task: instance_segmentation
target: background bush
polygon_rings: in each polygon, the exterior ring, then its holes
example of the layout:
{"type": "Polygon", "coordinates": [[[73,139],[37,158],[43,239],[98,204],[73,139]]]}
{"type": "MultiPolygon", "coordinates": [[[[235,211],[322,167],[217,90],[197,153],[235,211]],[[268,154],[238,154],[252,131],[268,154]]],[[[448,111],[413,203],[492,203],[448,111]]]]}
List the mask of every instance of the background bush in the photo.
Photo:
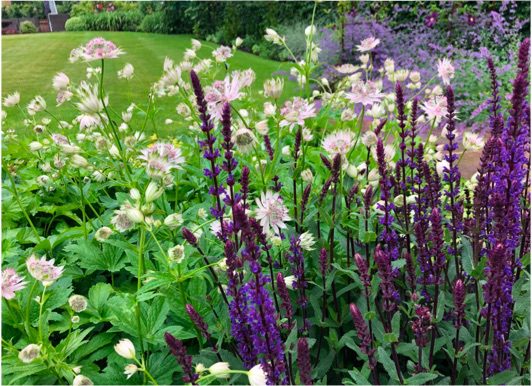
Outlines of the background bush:
{"type": "Polygon", "coordinates": [[[163,22],[165,16],[160,12],[156,12],[149,14],[145,15],[138,29],[138,30],[142,32],[157,33],[166,33],[167,31],[163,22]]]}
{"type": "Polygon", "coordinates": [[[23,34],[32,33],[36,33],[37,31],[37,27],[30,21],[22,21],[20,24],[20,32],[23,34]]]}
{"type": "Polygon", "coordinates": [[[94,31],[136,31],[143,20],[142,14],[138,11],[116,11],[110,12],[95,13],[83,16],[82,17],[85,26],[85,30],[94,31]]]}
{"type": "Polygon", "coordinates": [[[65,24],[65,30],[68,31],[82,31],[86,30],[86,24],[84,20],[84,18],[75,16],[68,19],[65,24]]]}

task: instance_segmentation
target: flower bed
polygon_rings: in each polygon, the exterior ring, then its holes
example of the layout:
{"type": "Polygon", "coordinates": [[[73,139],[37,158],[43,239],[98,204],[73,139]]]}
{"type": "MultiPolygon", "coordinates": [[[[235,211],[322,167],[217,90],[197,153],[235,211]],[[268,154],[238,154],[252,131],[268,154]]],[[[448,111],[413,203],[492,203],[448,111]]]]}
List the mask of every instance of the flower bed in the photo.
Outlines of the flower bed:
{"type": "MultiPolygon", "coordinates": [[[[315,26],[305,28],[306,49],[303,61],[296,61],[291,72],[298,84],[279,78],[268,79],[260,93],[252,92],[254,70],[231,71],[231,59],[240,42],[215,49],[209,59],[196,56],[202,42],[193,39],[180,64],[166,59],[161,76],[147,92],[147,101],[133,101],[125,111],[115,111],[104,84],[111,75],[127,81],[135,76],[134,64],[126,63],[116,75],[105,70],[108,60],[127,60],[127,52],[101,37],[71,51],[70,62],[87,62],[87,77],[75,84],[66,73],[57,73],[52,82],[58,105],[73,104],[80,113],[73,122],[62,121],[60,114],[50,114],[47,101],[37,95],[24,109],[16,92],[4,98],[3,120],[11,108],[20,108],[35,132],[29,140],[7,130],[3,138],[3,374],[6,382],[28,384],[244,384],[398,384],[529,383],[530,318],[529,270],[529,109],[528,98],[529,39],[521,42],[510,101],[501,98],[493,60],[486,60],[492,82],[487,137],[457,130],[459,115],[453,90],[454,64],[443,57],[437,64],[435,77],[426,80],[416,71],[394,67],[389,59],[376,69],[373,52],[381,41],[369,35],[356,47],[364,59],[360,65],[345,64],[334,69],[342,76],[335,86],[314,76],[319,65],[315,26]],[[160,98],[174,98],[179,132],[168,139],[149,135],[160,98]],[[459,167],[465,153],[481,150],[479,171],[470,179],[462,178],[459,167]],[[279,102],[288,87],[298,87],[301,95],[279,102]],[[391,91],[382,91],[385,82],[393,86],[391,91]]],[[[287,49],[285,38],[272,29],[266,29],[265,40],[287,49]]]]}

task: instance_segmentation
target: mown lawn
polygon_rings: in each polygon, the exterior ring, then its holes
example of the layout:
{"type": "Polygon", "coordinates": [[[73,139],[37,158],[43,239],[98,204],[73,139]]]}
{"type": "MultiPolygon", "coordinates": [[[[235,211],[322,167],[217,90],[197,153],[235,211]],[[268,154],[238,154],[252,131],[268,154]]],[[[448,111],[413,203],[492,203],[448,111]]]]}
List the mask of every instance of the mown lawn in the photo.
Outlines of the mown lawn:
{"type": "MultiPolygon", "coordinates": [[[[2,97],[15,91],[19,91],[21,95],[21,105],[25,106],[35,95],[43,95],[52,113],[56,113],[63,120],[72,120],[76,115],[76,111],[73,107],[65,105],[55,108],[55,93],[51,84],[53,76],[58,72],[64,72],[75,82],[85,77],[86,64],[81,63],[70,64],[68,58],[71,50],[95,37],[100,36],[113,41],[127,53],[118,59],[106,61],[104,82],[113,108],[118,111],[126,108],[130,103],[145,104],[149,87],[161,76],[163,63],[166,56],[178,61],[182,59],[183,51],[190,46],[191,35],[165,35],[129,32],[94,32],[71,32],[2,36],[2,97]],[[119,80],[115,74],[126,63],[131,63],[135,68],[135,76],[131,81],[119,80]]],[[[239,51],[229,61],[230,69],[254,69],[257,76],[253,87],[262,88],[263,81],[276,72],[289,70],[290,64],[272,61],[239,51]]],[[[156,123],[162,126],[159,132],[168,132],[163,123],[165,119],[175,117],[176,99],[166,97],[158,100],[159,112],[156,117],[156,123]]],[[[12,107],[9,111],[4,129],[14,128],[18,131],[23,130],[22,114],[12,107]]],[[[203,46],[198,55],[200,58],[210,57],[210,53],[217,45],[203,41],[203,46]]]]}

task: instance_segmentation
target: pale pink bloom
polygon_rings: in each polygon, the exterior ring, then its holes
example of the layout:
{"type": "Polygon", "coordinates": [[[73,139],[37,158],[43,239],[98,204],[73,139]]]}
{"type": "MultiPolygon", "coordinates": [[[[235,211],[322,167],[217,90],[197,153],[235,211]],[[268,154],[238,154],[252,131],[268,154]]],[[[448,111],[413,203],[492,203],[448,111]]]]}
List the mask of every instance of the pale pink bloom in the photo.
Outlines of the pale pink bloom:
{"type": "Polygon", "coordinates": [[[99,126],[101,122],[100,116],[91,114],[83,114],[76,117],[75,119],[78,123],[79,121],[80,130],[89,129],[99,126]]]}
{"type": "Polygon", "coordinates": [[[347,98],[355,104],[360,103],[365,106],[369,106],[374,104],[379,103],[384,96],[381,92],[382,89],[379,83],[371,81],[364,82],[359,80],[353,83],[351,91],[346,93],[347,98]]]}
{"type": "Polygon", "coordinates": [[[101,37],[98,37],[91,40],[84,46],[80,47],[82,51],[76,52],[71,53],[71,58],[78,56],[86,62],[105,59],[113,59],[119,56],[124,53],[121,49],[117,47],[114,43],[105,39],[101,37]]]}
{"type": "Polygon", "coordinates": [[[55,75],[52,82],[54,90],[59,91],[66,89],[69,85],[70,81],[68,77],[65,73],[61,72],[55,75]]]}
{"type": "Polygon", "coordinates": [[[369,37],[361,41],[360,45],[357,45],[357,50],[360,52],[365,52],[370,51],[376,47],[380,42],[380,40],[374,37],[369,37]]]}
{"type": "Polygon", "coordinates": [[[2,273],[2,296],[6,299],[11,299],[15,297],[15,292],[25,288],[27,283],[23,279],[23,278],[18,275],[14,269],[10,268],[6,268],[2,273]]]}
{"type": "Polygon", "coordinates": [[[64,268],[63,266],[58,267],[54,265],[55,260],[53,259],[48,261],[44,255],[38,260],[33,253],[26,262],[26,264],[28,271],[32,277],[39,281],[41,281],[44,286],[49,286],[58,279],[62,275],[64,268]]]}
{"type": "Polygon", "coordinates": [[[316,115],[315,106],[311,103],[304,99],[296,96],[293,100],[289,100],[285,102],[284,106],[281,110],[281,114],[284,119],[280,121],[280,126],[283,127],[288,126],[292,130],[295,125],[303,126],[305,122],[305,119],[317,116],[316,115]]]}
{"type": "Polygon", "coordinates": [[[71,91],[67,90],[61,90],[57,93],[56,98],[57,106],[59,106],[68,101],[73,97],[73,93],[71,91]]]}
{"type": "Polygon", "coordinates": [[[322,143],[323,148],[331,155],[339,154],[345,156],[351,149],[354,145],[354,141],[353,134],[348,131],[339,131],[329,135],[325,137],[322,143]]]}
{"type": "Polygon", "coordinates": [[[173,169],[178,169],[183,162],[185,161],[183,157],[180,149],[175,147],[171,144],[165,143],[155,143],[154,145],[142,150],[139,159],[144,160],[147,172],[150,177],[157,177],[161,178],[168,174],[173,169]]]}
{"type": "Polygon", "coordinates": [[[287,209],[278,193],[274,193],[270,191],[265,192],[267,193],[261,192],[261,198],[256,198],[256,203],[258,207],[255,212],[255,217],[260,223],[263,228],[264,233],[267,233],[271,228],[275,233],[279,233],[281,229],[287,228],[285,222],[290,220],[287,209]]]}
{"type": "Polygon", "coordinates": [[[354,73],[357,69],[357,67],[351,64],[343,64],[338,66],[337,67],[336,65],[335,70],[342,74],[350,74],[354,73]]]}
{"type": "Polygon", "coordinates": [[[59,145],[62,144],[69,144],[69,141],[67,137],[63,135],[59,134],[52,134],[52,139],[55,143],[59,145]]]}
{"type": "Polygon", "coordinates": [[[206,88],[205,98],[208,104],[209,112],[215,117],[219,119],[221,118],[223,107],[225,103],[229,103],[240,98],[242,96],[241,89],[250,85],[254,79],[254,72],[239,72],[235,71],[231,75],[226,77],[223,81],[219,80],[215,81],[211,86],[206,88]]]}
{"type": "Polygon", "coordinates": [[[124,232],[134,227],[135,223],[132,221],[128,215],[126,210],[115,210],[114,215],[111,220],[111,224],[114,225],[115,229],[119,231],[120,232],[124,232]]]}
{"type": "Polygon", "coordinates": [[[446,58],[438,60],[437,68],[438,76],[441,78],[444,85],[450,85],[450,80],[455,77],[454,76],[455,70],[450,60],[446,58]]]}
{"type": "Polygon", "coordinates": [[[447,114],[447,101],[445,97],[440,96],[436,96],[435,98],[429,100],[422,104],[421,108],[425,113],[429,121],[436,119],[436,123],[447,114]]]}
{"type": "Polygon", "coordinates": [[[233,55],[232,51],[230,47],[224,46],[223,45],[218,48],[212,52],[212,54],[216,61],[220,63],[224,62],[228,59],[233,56],[233,55]]]}
{"type": "Polygon", "coordinates": [[[134,74],[134,68],[132,64],[128,63],[126,63],[122,69],[117,72],[118,78],[129,80],[130,80],[133,78],[134,74]]]}

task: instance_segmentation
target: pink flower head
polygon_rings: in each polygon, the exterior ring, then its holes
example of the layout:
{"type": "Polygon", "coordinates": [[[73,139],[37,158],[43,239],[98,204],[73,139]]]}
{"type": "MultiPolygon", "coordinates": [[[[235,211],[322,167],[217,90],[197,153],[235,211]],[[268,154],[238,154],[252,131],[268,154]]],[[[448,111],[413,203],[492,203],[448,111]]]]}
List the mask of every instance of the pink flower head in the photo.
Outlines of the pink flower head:
{"type": "Polygon", "coordinates": [[[355,104],[360,103],[366,106],[375,104],[380,102],[384,95],[381,92],[381,88],[379,84],[372,81],[368,81],[364,82],[359,80],[352,85],[351,92],[346,93],[347,98],[355,104]]]}
{"type": "Polygon", "coordinates": [[[305,119],[310,118],[316,116],[315,106],[304,99],[296,96],[293,100],[286,101],[284,106],[281,110],[281,114],[284,119],[280,123],[281,127],[289,126],[290,130],[292,130],[296,124],[302,126],[305,124],[305,119]]]}
{"type": "Polygon", "coordinates": [[[63,266],[58,267],[54,265],[54,259],[48,261],[44,255],[38,260],[33,253],[26,262],[26,264],[28,271],[32,277],[39,281],[41,281],[44,286],[49,286],[55,282],[62,275],[64,268],[63,266]]]}
{"type": "Polygon", "coordinates": [[[86,45],[81,47],[80,55],[86,62],[105,59],[113,59],[119,56],[124,53],[121,49],[117,47],[114,43],[105,39],[101,37],[97,37],[89,41],[86,45]]]}
{"type": "Polygon", "coordinates": [[[206,93],[205,98],[208,104],[208,108],[210,113],[217,118],[221,119],[223,107],[225,103],[229,103],[240,98],[242,96],[241,89],[250,86],[255,78],[254,72],[250,70],[244,71],[234,71],[231,75],[226,77],[223,81],[219,80],[215,81],[211,86],[206,88],[206,93]]]}
{"type": "Polygon", "coordinates": [[[276,233],[280,233],[280,229],[286,228],[285,221],[289,221],[288,210],[278,193],[274,193],[270,191],[261,193],[261,198],[256,198],[256,203],[258,207],[255,213],[255,217],[260,223],[263,228],[264,233],[267,233],[270,228],[276,233]]]}
{"type": "Polygon", "coordinates": [[[357,50],[360,52],[365,52],[370,51],[376,47],[380,42],[380,39],[378,39],[374,37],[369,37],[361,41],[360,45],[357,45],[357,50]]]}
{"type": "Polygon", "coordinates": [[[446,58],[438,60],[437,68],[438,76],[441,78],[444,85],[450,85],[450,80],[454,77],[455,71],[454,67],[449,59],[446,58]]]}
{"type": "Polygon", "coordinates": [[[436,123],[447,114],[447,101],[445,97],[440,96],[436,96],[434,99],[430,99],[426,102],[422,104],[421,108],[427,115],[428,120],[431,121],[436,118],[436,123]]]}
{"type": "Polygon", "coordinates": [[[27,283],[23,281],[23,277],[19,276],[14,269],[10,268],[6,268],[2,273],[2,296],[6,299],[13,299],[15,296],[15,292],[25,288],[27,283]]]}
{"type": "Polygon", "coordinates": [[[171,144],[165,143],[155,143],[155,144],[141,151],[142,155],[138,158],[146,162],[145,164],[147,172],[150,177],[154,177],[161,178],[168,174],[173,169],[179,169],[184,160],[180,149],[175,147],[171,144]]]}
{"type": "Polygon", "coordinates": [[[352,133],[348,131],[339,131],[329,135],[325,137],[322,143],[323,148],[331,155],[339,154],[344,156],[350,151],[354,144],[354,141],[352,133]]]}
{"type": "Polygon", "coordinates": [[[230,47],[224,46],[223,45],[218,48],[212,52],[212,54],[216,61],[221,63],[226,61],[228,59],[233,56],[233,55],[232,51],[230,47]]]}

